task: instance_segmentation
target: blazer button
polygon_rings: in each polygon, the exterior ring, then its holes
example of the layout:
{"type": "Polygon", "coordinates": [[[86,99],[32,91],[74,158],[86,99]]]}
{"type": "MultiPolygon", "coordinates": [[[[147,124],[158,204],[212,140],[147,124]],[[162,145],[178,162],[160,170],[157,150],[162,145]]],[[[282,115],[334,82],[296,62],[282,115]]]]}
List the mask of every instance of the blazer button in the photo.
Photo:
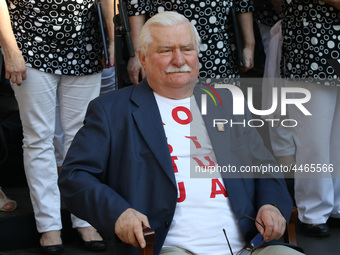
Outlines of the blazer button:
{"type": "Polygon", "coordinates": [[[167,221],[166,220],[165,225],[167,228],[170,226],[170,223],[167,221]]]}

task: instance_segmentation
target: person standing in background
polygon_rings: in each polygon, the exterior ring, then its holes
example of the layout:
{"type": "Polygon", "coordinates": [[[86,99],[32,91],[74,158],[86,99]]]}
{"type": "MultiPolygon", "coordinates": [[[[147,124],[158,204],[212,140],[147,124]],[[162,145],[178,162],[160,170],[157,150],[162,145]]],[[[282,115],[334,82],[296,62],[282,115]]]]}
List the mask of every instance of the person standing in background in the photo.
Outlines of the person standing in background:
{"type": "MultiPolygon", "coordinates": [[[[280,70],[281,48],[282,44],[281,25],[279,22],[282,18],[282,0],[269,0],[265,1],[259,0],[254,0],[255,5],[254,18],[256,21],[260,32],[266,58],[262,87],[264,97],[262,99],[263,109],[267,109],[267,103],[269,100],[272,88],[282,85],[280,78],[280,70]],[[269,98],[265,98],[266,94],[269,98]]],[[[280,165],[291,167],[295,164],[295,145],[292,132],[280,124],[280,125],[274,127],[270,126],[268,128],[271,146],[274,155],[280,165]]]]}
{"type": "Polygon", "coordinates": [[[263,47],[264,45],[264,50],[265,54],[267,54],[271,38],[270,33],[271,28],[282,18],[282,1],[280,0],[254,0],[254,20],[256,20],[261,36],[263,47]]]}
{"type": "MultiPolygon", "coordinates": [[[[252,68],[254,64],[254,50],[255,42],[253,28],[253,19],[252,15],[253,7],[253,0],[247,0],[207,1],[187,1],[183,2],[146,0],[145,1],[128,0],[128,15],[130,16],[131,34],[132,39],[135,50],[137,52],[138,39],[141,28],[147,19],[160,12],[167,11],[175,11],[187,17],[196,28],[202,40],[199,56],[200,64],[200,69],[199,78],[202,78],[206,83],[210,83],[212,79],[220,79],[221,82],[229,82],[231,78],[238,78],[240,70],[238,63],[235,40],[232,21],[231,8],[235,8],[240,26],[244,45],[242,52],[243,56],[244,70],[248,70],[252,68]]],[[[130,80],[133,84],[138,84],[140,78],[144,78],[145,74],[138,60],[137,53],[134,57],[130,58],[127,68],[129,74],[130,80]]]]}
{"type": "Polygon", "coordinates": [[[17,204],[16,201],[12,200],[13,199],[8,198],[2,190],[2,188],[0,185],[0,211],[2,211],[6,212],[15,210],[17,208],[17,204]]]}
{"type": "MultiPolygon", "coordinates": [[[[340,143],[339,131],[340,127],[340,77],[329,63],[331,59],[336,60],[340,59],[340,39],[339,35],[340,25],[340,0],[312,0],[308,1],[300,0],[285,0],[283,4],[283,12],[282,29],[283,37],[281,71],[282,76],[286,79],[286,86],[304,88],[310,91],[311,99],[304,105],[312,115],[310,116],[302,114],[297,108],[289,108],[289,117],[297,120],[298,125],[292,129],[293,134],[296,145],[296,161],[297,167],[309,167],[321,165],[325,167],[327,171],[319,175],[315,173],[313,176],[307,177],[307,171],[296,171],[295,176],[295,198],[303,231],[306,235],[317,236],[329,236],[329,230],[326,223],[329,218],[340,218],[340,163],[339,159],[340,143]]],[[[291,95],[297,99],[300,95],[291,95]]]]}
{"type": "MultiPolygon", "coordinates": [[[[58,175],[53,143],[55,126],[56,100],[59,99],[61,124],[64,132],[64,147],[63,151],[65,155],[75,134],[81,126],[89,101],[98,96],[101,82],[101,73],[102,45],[97,13],[94,0],[72,1],[54,1],[30,0],[26,1],[18,0],[9,1],[0,0],[0,43],[5,57],[6,79],[9,79],[18,102],[23,131],[24,166],[35,216],[37,229],[41,236],[40,242],[42,254],[59,254],[63,251],[63,247],[60,232],[62,228],[60,209],[60,195],[57,183],[58,175]]],[[[72,215],[73,227],[77,229],[86,248],[90,250],[101,250],[106,248],[104,241],[97,231],[86,222],[72,215]]],[[[114,45],[113,0],[101,0],[102,5],[109,36],[109,46],[110,62],[113,67],[114,61],[114,45]]]]}

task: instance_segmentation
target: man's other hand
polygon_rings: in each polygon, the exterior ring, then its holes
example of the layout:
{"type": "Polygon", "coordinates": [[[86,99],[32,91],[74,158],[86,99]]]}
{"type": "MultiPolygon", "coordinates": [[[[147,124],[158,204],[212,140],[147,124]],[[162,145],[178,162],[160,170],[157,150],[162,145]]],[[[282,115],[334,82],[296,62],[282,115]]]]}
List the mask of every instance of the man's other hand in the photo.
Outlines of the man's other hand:
{"type": "Polygon", "coordinates": [[[150,227],[147,217],[139,212],[131,208],[129,208],[123,212],[117,220],[115,224],[115,232],[118,237],[124,242],[132,245],[138,247],[145,248],[146,244],[143,234],[143,226],[150,227]]]}
{"type": "Polygon", "coordinates": [[[257,228],[264,238],[264,241],[267,242],[276,239],[276,240],[280,238],[284,233],[286,228],[286,221],[285,219],[278,208],[272,205],[266,204],[268,205],[263,205],[259,210],[257,215],[256,220],[260,223],[265,227],[265,231],[259,224],[255,223],[257,228]]]}

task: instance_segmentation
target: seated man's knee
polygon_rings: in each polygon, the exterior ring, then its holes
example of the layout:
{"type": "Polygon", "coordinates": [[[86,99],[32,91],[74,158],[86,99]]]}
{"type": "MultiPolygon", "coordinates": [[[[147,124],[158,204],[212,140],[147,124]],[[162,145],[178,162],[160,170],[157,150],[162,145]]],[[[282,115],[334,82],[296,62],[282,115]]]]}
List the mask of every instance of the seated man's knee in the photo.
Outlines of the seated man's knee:
{"type": "Polygon", "coordinates": [[[274,255],[272,254],[279,255],[300,255],[304,254],[294,249],[287,246],[281,245],[272,245],[262,248],[260,248],[256,250],[251,254],[254,255],[274,255]]]}
{"type": "Polygon", "coordinates": [[[160,255],[193,255],[193,254],[186,250],[181,248],[175,247],[166,247],[162,248],[162,249],[160,253],[160,255]]]}

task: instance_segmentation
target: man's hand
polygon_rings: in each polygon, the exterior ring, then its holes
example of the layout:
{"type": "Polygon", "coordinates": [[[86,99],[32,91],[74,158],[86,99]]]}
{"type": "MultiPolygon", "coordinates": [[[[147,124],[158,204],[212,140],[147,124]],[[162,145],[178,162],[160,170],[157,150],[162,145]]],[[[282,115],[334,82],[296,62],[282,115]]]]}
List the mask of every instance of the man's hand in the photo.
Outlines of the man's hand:
{"type": "Polygon", "coordinates": [[[268,205],[263,205],[259,210],[257,215],[256,220],[260,223],[265,227],[265,231],[259,224],[255,223],[257,228],[264,238],[264,241],[267,242],[276,239],[276,240],[280,238],[284,233],[286,228],[286,221],[284,217],[282,215],[279,209],[272,205],[266,204],[268,205]]]}
{"type": "Polygon", "coordinates": [[[145,77],[145,73],[143,67],[142,67],[137,54],[135,56],[130,58],[128,62],[127,69],[129,76],[129,78],[132,84],[137,85],[139,82],[139,75],[140,73],[143,80],[145,77]]]}
{"type": "Polygon", "coordinates": [[[115,232],[118,237],[124,242],[133,246],[138,247],[145,248],[146,244],[143,234],[143,226],[150,227],[148,220],[146,216],[131,208],[129,208],[123,212],[117,220],[115,224],[115,232]]]}

